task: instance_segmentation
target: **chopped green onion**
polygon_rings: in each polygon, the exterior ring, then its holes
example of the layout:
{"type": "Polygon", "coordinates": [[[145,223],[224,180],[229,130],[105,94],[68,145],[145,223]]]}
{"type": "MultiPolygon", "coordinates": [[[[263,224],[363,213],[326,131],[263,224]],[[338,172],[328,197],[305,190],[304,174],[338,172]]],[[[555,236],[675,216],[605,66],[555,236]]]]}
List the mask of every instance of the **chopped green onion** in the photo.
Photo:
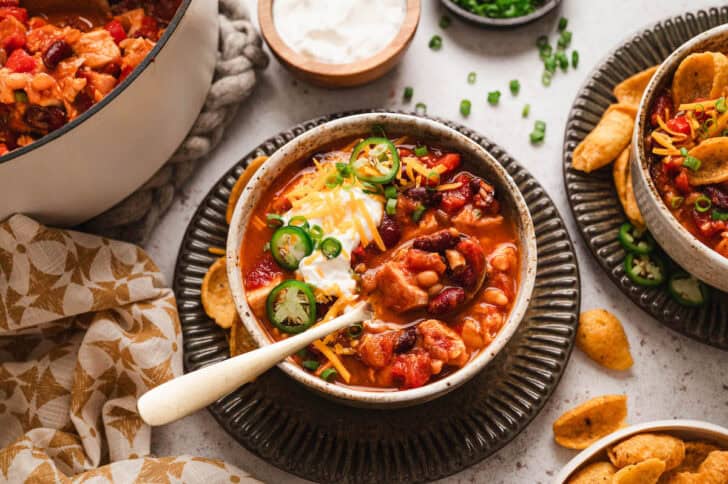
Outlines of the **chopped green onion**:
{"type": "Polygon", "coordinates": [[[547,58],[544,62],[544,67],[546,71],[552,74],[556,71],[557,65],[557,58],[555,55],[547,58]]]}
{"type": "Polygon", "coordinates": [[[342,184],[343,182],[343,178],[341,174],[340,173],[336,173],[329,176],[326,180],[326,187],[330,189],[332,189],[342,184]]]}
{"type": "Polygon", "coordinates": [[[309,223],[306,218],[306,217],[299,215],[291,218],[288,223],[289,226],[294,226],[303,228],[303,229],[308,231],[310,227],[309,223]]]}
{"type": "Polygon", "coordinates": [[[501,92],[498,90],[494,91],[492,91],[488,93],[487,98],[488,103],[492,105],[497,105],[499,102],[501,96],[501,92]]]}
{"type": "Polygon", "coordinates": [[[415,148],[414,152],[417,157],[420,157],[427,156],[429,152],[427,147],[425,146],[419,146],[415,148]]]}
{"type": "Polygon", "coordinates": [[[415,222],[419,222],[423,215],[426,210],[425,206],[419,203],[412,213],[412,218],[415,222]]]}
{"type": "Polygon", "coordinates": [[[696,211],[700,213],[704,213],[708,211],[712,206],[712,200],[703,194],[701,194],[695,201],[694,206],[696,211]]]}
{"type": "Polygon", "coordinates": [[[530,135],[530,141],[535,144],[543,142],[545,138],[546,123],[542,121],[538,120],[534,124],[534,128],[530,135]]]}
{"type": "Polygon", "coordinates": [[[712,209],[711,216],[712,220],[719,221],[728,221],[728,212],[723,212],[716,209],[712,209]]]}
{"type": "Polygon", "coordinates": [[[342,246],[341,242],[337,239],[333,237],[327,237],[320,243],[320,247],[322,254],[328,259],[332,259],[336,257],[340,254],[342,250],[342,246]]]}
{"type": "Polygon", "coordinates": [[[577,68],[579,63],[579,52],[576,50],[575,49],[572,53],[571,60],[572,68],[577,68]]]}
{"type": "Polygon", "coordinates": [[[568,48],[572,40],[572,32],[564,30],[561,34],[557,42],[557,46],[561,49],[564,49],[568,48]]]}
{"type": "Polygon", "coordinates": [[[684,197],[680,196],[672,196],[670,203],[671,207],[674,209],[680,208],[684,202],[684,197]]]}
{"type": "Polygon", "coordinates": [[[311,371],[313,371],[317,370],[320,365],[321,364],[317,361],[313,360],[307,360],[302,362],[302,366],[307,369],[311,371]]]}
{"type": "Polygon", "coordinates": [[[566,71],[568,69],[569,63],[568,59],[566,55],[563,51],[559,51],[555,56],[555,58],[559,66],[562,70],[562,71],[566,71]]]}
{"type": "Polygon", "coordinates": [[[409,101],[412,99],[414,92],[413,88],[409,86],[408,86],[404,88],[404,90],[403,97],[405,101],[409,101]]]}
{"type": "Polygon", "coordinates": [[[425,115],[427,112],[427,106],[425,103],[419,102],[415,105],[415,110],[416,114],[421,115],[425,115]]]}
{"type": "Polygon", "coordinates": [[[723,113],[727,111],[728,109],[728,105],[727,105],[725,97],[720,97],[716,102],[715,107],[718,112],[723,113]]]}
{"type": "Polygon", "coordinates": [[[470,100],[464,99],[462,99],[460,105],[460,113],[464,116],[469,116],[471,111],[472,104],[470,100]]]}
{"type": "Polygon", "coordinates": [[[273,213],[270,213],[266,215],[266,219],[268,227],[272,228],[276,228],[281,226],[285,224],[285,221],[281,215],[273,213]]]}
{"type": "Polygon", "coordinates": [[[363,326],[361,322],[358,322],[349,327],[347,331],[350,337],[355,338],[356,338],[360,337],[363,332],[363,326]]]}
{"type": "Polygon", "coordinates": [[[335,368],[328,368],[322,372],[320,376],[323,380],[329,381],[338,374],[335,368]]]}
{"type": "Polygon", "coordinates": [[[526,104],[523,108],[522,113],[521,113],[523,118],[527,118],[529,116],[530,112],[530,104],[526,104]]]}
{"type": "Polygon", "coordinates": [[[391,199],[393,198],[396,199],[398,195],[398,191],[396,187],[394,185],[390,185],[385,188],[384,193],[386,198],[391,199]]]}
{"type": "Polygon", "coordinates": [[[520,83],[519,81],[514,79],[510,81],[509,86],[511,92],[514,96],[518,95],[518,94],[520,90],[520,83]]]}
{"type": "Polygon", "coordinates": [[[436,51],[441,49],[442,45],[442,37],[438,35],[434,35],[430,40],[428,46],[429,44],[430,49],[434,50],[436,51]]]}
{"type": "Polygon", "coordinates": [[[28,103],[29,101],[27,93],[23,90],[18,89],[14,91],[14,96],[16,104],[17,103],[28,103]]]}
{"type": "Polygon", "coordinates": [[[558,31],[561,32],[565,30],[567,28],[568,24],[568,19],[564,18],[566,17],[561,17],[558,24],[558,31]]]}
{"type": "Polygon", "coordinates": [[[684,157],[683,165],[693,171],[697,171],[701,166],[701,162],[698,158],[691,156],[686,148],[682,147],[680,150],[680,154],[684,157]]]}
{"type": "Polygon", "coordinates": [[[553,51],[553,50],[552,46],[547,44],[546,46],[542,47],[539,51],[539,55],[540,59],[545,61],[548,58],[552,55],[553,51]]]}
{"type": "Polygon", "coordinates": [[[540,49],[545,47],[545,46],[549,45],[548,37],[546,35],[542,35],[537,38],[536,44],[540,49]]]}
{"type": "Polygon", "coordinates": [[[351,168],[349,164],[347,163],[337,162],[335,166],[336,166],[338,173],[344,177],[347,177],[351,175],[351,168]]]}
{"type": "Polygon", "coordinates": [[[318,225],[314,225],[309,229],[309,234],[314,244],[318,243],[323,237],[324,233],[322,227],[318,225]]]}
{"type": "Polygon", "coordinates": [[[428,182],[432,182],[431,183],[436,185],[440,184],[440,175],[438,172],[433,170],[433,171],[428,172],[427,177],[428,182]]]}
{"type": "Polygon", "coordinates": [[[445,29],[447,29],[451,24],[451,18],[446,15],[442,15],[440,19],[439,24],[440,28],[445,29]]]}
{"type": "Polygon", "coordinates": [[[477,78],[477,74],[474,72],[470,72],[467,77],[467,81],[469,84],[473,84],[476,82],[477,78]]]}
{"type": "Polygon", "coordinates": [[[546,124],[544,121],[538,120],[534,122],[534,128],[535,130],[545,132],[546,128],[546,124]]]}
{"type": "Polygon", "coordinates": [[[547,71],[543,71],[545,72],[542,75],[542,84],[547,87],[551,85],[552,78],[553,74],[547,71]]]}
{"type": "Polygon", "coordinates": [[[361,184],[364,189],[364,192],[370,194],[378,194],[380,193],[380,189],[379,185],[365,181],[361,183],[361,184]]]}
{"type": "Polygon", "coordinates": [[[302,349],[297,352],[296,351],[296,355],[303,359],[303,358],[307,358],[309,357],[309,353],[307,349],[305,348],[302,349]]]}
{"type": "Polygon", "coordinates": [[[385,210],[386,214],[392,216],[396,214],[397,202],[397,198],[389,198],[386,203],[385,208],[385,210]]]}

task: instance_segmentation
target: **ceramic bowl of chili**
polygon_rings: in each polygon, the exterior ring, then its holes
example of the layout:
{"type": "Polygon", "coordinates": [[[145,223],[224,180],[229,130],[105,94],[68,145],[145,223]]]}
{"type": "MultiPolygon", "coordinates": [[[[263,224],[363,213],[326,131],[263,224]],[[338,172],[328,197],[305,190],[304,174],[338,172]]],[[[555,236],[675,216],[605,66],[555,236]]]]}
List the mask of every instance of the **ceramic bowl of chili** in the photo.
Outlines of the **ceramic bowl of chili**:
{"type": "Polygon", "coordinates": [[[208,0],[124,0],[111,2],[111,12],[80,10],[40,12],[27,11],[18,0],[7,0],[0,9],[0,167],[0,221],[11,214],[21,212],[53,225],[75,225],[107,210],[149,179],[174,153],[198,116],[209,90],[215,64],[218,35],[217,2],[208,0]]]}
{"type": "Polygon", "coordinates": [[[543,17],[552,11],[559,5],[561,0],[480,0],[441,0],[445,7],[462,19],[474,25],[487,28],[513,28],[533,22],[543,17]]]}
{"type": "MultiPolygon", "coordinates": [[[[728,26],[723,25],[702,33],[677,48],[658,69],[646,89],[639,108],[632,143],[631,169],[636,199],[650,234],[661,248],[680,266],[701,281],[724,291],[728,291],[728,239],[721,243],[721,233],[728,234],[728,222],[721,220],[721,204],[728,204],[728,186],[724,184],[694,186],[689,180],[699,170],[701,162],[678,145],[664,156],[658,143],[654,141],[655,132],[662,132],[666,128],[680,138],[692,139],[692,132],[686,120],[689,116],[682,101],[680,106],[673,106],[672,94],[673,78],[682,61],[691,54],[707,52],[724,52],[728,46],[728,26]],[[667,119],[662,119],[665,112],[669,113],[667,119]],[[686,134],[680,134],[683,124],[686,134]]],[[[669,284],[669,289],[683,298],[685,274],[673,274],[670,281],[656,250],[652,254],[632,256],[638,261],[641,275],[645,276],[650,271],[663,273],[659,283],[669,284]]],[[[686,291],[694,295],[684,300],[690,305],[697,305],[705,299],[698,296],[706,289],[693,280],[686,291]]],[[[690,142],[690,152],[706,141],[696,133],[698,142],[690,142]]]]}
{"type": "MultiPolygon", "coordinates": [[[[318,257],[318,261],[334,258],[347,252],[352,254],[352,260],[346,264],[355,280],[361,281],[361,286],[351,294],[356,298],[367,298],[371,302],[376,313],[378,303],[380,308],[387,304],[395,308],[406,299],[404,292],[399,297],[394,289],[390,291],[389,280],[380,281],[378,296],[367,296],[364,280],[370,277],[356,266],[362,265],[353,259],[354,254],[366,258],[366,253],[375,254],[371,257],[387,257],[388,250],[393,254],[391,259],[397,260],[397,255],[407,250],[412,241],[404,235],[408,230],[418,230],[426,220],[434,219],[436,209],[419,210],[420,204],[414,203],[410,215],[407,207],[402,205],[406,200],[396,194],[396,182],[400,176],[405,177],[405,167],[417,153],[425,150],[424,146],[403,151],[398,145],[396,149],[403,155],[390,158],[394,151],[392,139],[412,138],[439,147],[437,153],[458,153],[456,160],[460,170],[467,170],[467,175],[452,173],[453,177],[479,177],[487,181],[482,187],[491,186],[496,194],[499,220],[506,220],[509,228],[509,247],[517,247],[512,265],[512,280],[517,287],[517,292],[510,297],[509,310],[499,317],[501,324],[483,349],[472,352],[466,361],[460,362],[458,367],[434,377],[430,381],[408,382],[405,376],[405,386],[388,385],[394,388],[383,388],[377,379],[368,380],[372,384],[362,383],[355,379],[345,382],[332,371],[336,366],[330,367],[320,376],[317,372],[326,366],[320,363],[326,354],[323,348],[314,344],[312,348],[317,351],[317,356],[310,356],[299,360],[297,355],[280,363],[278,367],[293,379],[325,397],[348,405],[367,408],[396,408],[425,402],[443,395],[462,385],[479,372],[500,353],[518,327],[528,307],[533,288],[537,266],[537,258],[534,228],[529,211],[517,186],[500,164],[480,146],[456,131],[436,121],[403,114],[391,113],[374,113],[349,116],[332,121],[302,134],[275,152],[254,174],[237,203],[231,220],[226,249],[227,270],[232,294],[243,324],[259,346],[269,345],[274,340],[286,337],[286,333],[294,334],[310,327],[321,314],[309,320],[299,320],[294,326],[278,318],[285,312],[292,314],[292,308],[278,312],[270,306],[266,317],[266,305],[257,310],[253,301],[255,293],[267,287],[246,289],[251,286],[251,276],[269,278],[268,288],[278,284],[263,300],[267,306],[280,303],[282,307],[289,302],[276,300],[276,291],[285,291],[298,297],[297,304],[301,304],[310,309],[314,307],[312,293],[319,290],[324,286],[305,283],[311,273],[284,274],[285,269],[271,269],[266,263],[267,252],[272,252],[272,259],[277,263],[276,267],[294,267],[298,261],[296,255],[306,256],[312,253],[311,239],[317,248],[310,257],[318,257]],[[379,208],[393,219],[405,213],[408,221],[402,227],[402,238],[386,243],[387,249],[377,249],[379,243],[362,241],[358,248],[350,252],[345,247],[342,253],[342,243],[347,244],[347,236],[340,235],[341,240],[326,241],[330,234],[323,233],[313,220],[297,219],[288,208],[277,211],[289,218],[284,219],[270,212],[276,210],[275,206],[281,199],[274,198],[283,193],[279,186],[284,178],[289,180],[286,190],[291,189],[302,174],[313,174],[312,170],[320,170],[328,153],[345,154],[351,163],[336,163],[336,168],[347,180],[337,180],[337,173],[327,179],[327,189],[352,193],[347,190],[358,190],[358,184],[353,188],[343,185],[355,175],[361,185],[377,191],[380,203],[384,204],[384,197],[388,197],[386,207],[379,208]],[[357,150],[368,150],[379,160],[387,158],[381,166],[359,165],[361,161],[372,158],[359,157],[357,150]],[[260,224],[261,213],[264,220],[268,212],[268,228],[260,224]],[[313,164],[301,165],[301,160],[313,160],[313,164]],[[282,243],[289,248],[284,251],[279,250],[282,243]],[[340,148],[342,143],[356,148],[340,148]],[[377,188],[380,177],[386,177],[377,188]],[[333,373],[334,377],[330,379],[328,373],[333,373]],[[320,249],[324,256],[317,255],[320,249]],[[373,130],[379,134],[372,135],[373,130]],[[275,200],[270,204],[271,197],[275,200]],[[256,251],[260,254],[250,254],[256,251]],[[388,302],[381,302],[388,298],[388,302]]],[[[396,308],[402,312],[396,312],[395,317],[407,318],[402,327],[400,336],[413,337],[402,351],[419,351],[412,345],[419,345],[423,336],[420,330],[427,323],[431,329],[439,327],[440,333],[453,335],[452,329],[444,328],[433,320],[419,319],[409,322],[412,314],[408,308],[396,308]],[[407,325],[418,325],[417,332],[411,331],[416,328],[407,325]]],[[[386,370],[369,369],[375,373],[366,373],[367,360],[361,352],[348,356],[341,356],[355,367],[350,367],[352,374],[358,373],[362,381],[367,374],[387,377],[386,370]]],[[[351,330],[336,337],[357,338],[369,331],[366,321],[363,328],[358,325],[356,334],[351,330]]],[[[499,277],[488,261],[488,273],[494,282],[499,277]]],[[[453,229],[437,231],[434,236],[444,235],[450,237],[453,229]]],[[[327,316],[343,297],[332,305],[323,306],[327,316]]],[[[484,237],[495,247],[500,239],[493,233],[494,238],[484,237]]],[[[456,239],[466,243],[470,237],[460,232],[456,239]]],[[[371,200],[351,200],[352,208],[358,203],[370,204],[371,200]]],[[[443,255],[435,256],[436,262],[448,260],[443,255]]],[[[326,201],[334,192],[328,192],[321,196],[326,201]]],[[[301,261],[301,267],[313,267],[307,262],[301,261]]],[[[449,290],[446,282],[445,289],[441,289],[440,296],[449,290]]],[[[443,178],[442,183],[457,187],[443,178]]],[[[430,311],[434,299],[430,299],[430,306],[425,305],[430,311]]],[[[337,226],[327,229],[323,222],[324,230],[335,230],[337,226]]],[[[356,342],[361,346],[365,345],[363,339],[356,342]]],[[[438,160],[444,159],[442,154],[436,154],[438,160]]],[[[482,285],[482,290],[489,286],[487,282],[482,285]]],[[[477,178],[469,183],[482,182],[477,178]]],[[[386,314],[392,314],[392,310],[386,309],[386,314]]],[[[351,354],[343,350],[341,355],[351,354]]],[[[389,324],[380,319],[381,324],[389,324]]],[[[469,186],[461,183],[456,186],[469,186]]],[[[319,271],[320,277],[326,275],[319,271]]],[[[428,376],[430,371],[428,358],[428,376]]],[[[340,290],[337,283],[335,290],[340,290]]],[[[398,339],[398,346],[403,339],[398,339]]],[[[375,360],[378,355],[374,350],[375,360]]],[[[337,352],[341,345],[337,344],[337,352]]],[[[333,165],[332,159],[327,160],[333,165]]],[[[307,188],[305,193],[310,196],[307,188]]],[[[379,273],[383,272],[379,266],[379,273]]],[[[498,231],[503,229],[490,229],[498,231]]]]}

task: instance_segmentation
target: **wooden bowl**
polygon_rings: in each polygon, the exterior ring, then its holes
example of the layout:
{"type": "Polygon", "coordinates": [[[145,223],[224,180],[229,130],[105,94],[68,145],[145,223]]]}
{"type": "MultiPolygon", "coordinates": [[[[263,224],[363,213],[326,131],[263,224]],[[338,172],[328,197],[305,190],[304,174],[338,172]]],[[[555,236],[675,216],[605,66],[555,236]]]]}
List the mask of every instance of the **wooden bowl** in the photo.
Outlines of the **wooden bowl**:
{"type": "Polygon", "coordinates": [[[340,88],[356,86],[370,82],[384,75],[396,65],[405,52],[416,32],[419,21],[421,8],[420,0],[406,0],[406,14],[399,32],[389,45],[371,57],[355,62],[344,64],[333,64],[320,62],[298,53],[289,47],[280,36],[275,26],[273,16],[273,0],[258,0],[258,15],[261,32],[266,42],[279,61],[284,65],[296,76],[315,85],[330,88],[340,88]]]}

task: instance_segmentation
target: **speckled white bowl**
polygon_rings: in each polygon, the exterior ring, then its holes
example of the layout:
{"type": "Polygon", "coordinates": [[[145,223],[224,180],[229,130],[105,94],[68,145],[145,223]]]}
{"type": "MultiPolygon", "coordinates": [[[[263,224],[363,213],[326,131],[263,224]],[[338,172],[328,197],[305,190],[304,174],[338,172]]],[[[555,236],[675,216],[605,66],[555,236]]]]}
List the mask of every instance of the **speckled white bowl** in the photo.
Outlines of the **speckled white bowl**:
{"type": "Polygon", "coordinates": [[[554,479],[553,484],[564,484],[570,476],[587,464],[608,459],[606,453],[608,448],[621,441],[636,434],[651,432],[666,433],[685,440],[704,440],[712,442],[721,447],[728,448],[728,429],[710,423],[693,420],[664,420],[639,424],[627,427],[613,433],[599,440],[573,458],[554,479]]]}
{"type": "Polygon", "coordinates": [[[252,210],[277,177],[289,166],[342,139],[370,134],[374,125],[381,125],[388,134],[402,135],[406,134],[454,149],[463,154],[466,161],[466,168],[484,177],[496,187],[497,193],[507,216],[516,223],[519,236],[521,273],[519,293],[507,322],[489,347],[461,369],[442,379],[419,388],[399,391],[365,391],[327,382],[310,374],[289,361],[280,362],[279,367],[297,381],[329,398],[354,406],[373,408],[395,408],[422,403],[443,395],[463,384],[484,368],[504,347],[516,330],[528,307],[534,284],[537,266],[537,254],[534,227],[526,204],[514,182],[500,164],[480,146],[456,131],[438,122],[409,115],[389,113],[372,113],[345,117],[311,129],[291,141],[274,153],[258,171],[244,190],[237,204],[231,221],[226,250],[228,276],[235,303],[244,325],[259,345],[268,345],[271,341],[253,314],[248,304],[241,275],[239,251],[252,210]]]}
{"type": "Polygon", "coordinates": [[[726,51],[728,47],[728,25],[723,25],[707,31],[693,38],[674,51],[658,69],[646,89],[639,108],[632,143],[631,169],[636,199],[649,230],[661,247],[683,268],[708,284],[724,291],[728,291],[728,258],[724,257],[701,242],[680,224],[664,203],[649,173],[650,160],[645,151],[645,137],[651,129],[649,125],[650,111],[657,98],[672,82],[673,75],[683,59],[692,53],[706,51],[726,51]]]}

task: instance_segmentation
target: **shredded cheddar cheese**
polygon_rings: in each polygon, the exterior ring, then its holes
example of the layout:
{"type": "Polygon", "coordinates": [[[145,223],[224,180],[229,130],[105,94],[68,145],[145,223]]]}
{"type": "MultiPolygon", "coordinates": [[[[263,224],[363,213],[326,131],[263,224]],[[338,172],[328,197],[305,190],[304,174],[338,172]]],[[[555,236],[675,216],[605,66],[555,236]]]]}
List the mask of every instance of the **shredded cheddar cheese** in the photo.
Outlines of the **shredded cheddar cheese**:
{"type": "Polygon", "coordinates": [[[313,343],[313,346],[327,358],[338,372],[345,382],[349,383],[351,378],[351,374],[343,364],[337,355],[326,345],[320,340],[318,340],[313,343]]]}

